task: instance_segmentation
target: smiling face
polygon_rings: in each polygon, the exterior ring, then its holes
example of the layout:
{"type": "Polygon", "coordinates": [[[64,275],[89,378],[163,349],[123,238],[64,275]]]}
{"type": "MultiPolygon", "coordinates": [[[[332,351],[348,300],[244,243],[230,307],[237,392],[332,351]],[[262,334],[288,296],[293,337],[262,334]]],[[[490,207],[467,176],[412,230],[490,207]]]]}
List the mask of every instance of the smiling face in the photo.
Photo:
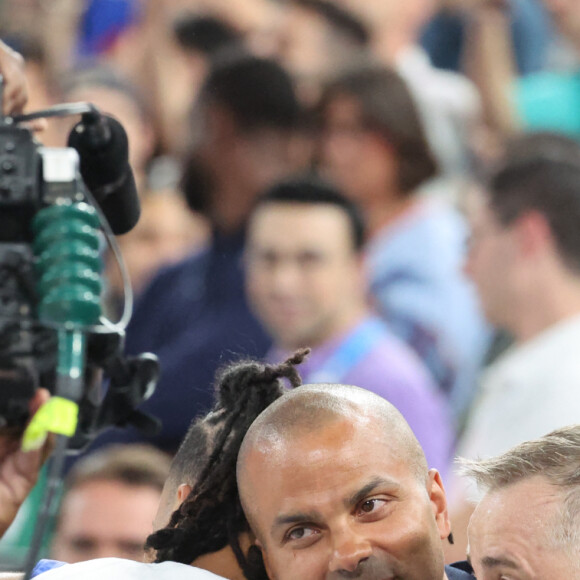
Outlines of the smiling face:
{"type": "Polygon", "coordinates": [[[364,308],[363,276],[360,256],[356,250],[347,214],[337,206],[326,204],[277,203],[266,203],[256,211],[250,222],[246,252],[247,290],[255,311],[278,345],[290,349],[317,345],[347,330],[364,308]]]}
{"type": "Polygon", "coordinates": [[[578,553],[574,556],[556,542],[556,529],[560,525],[558,511],[563,499],[562,493],[539,475],[487,494],[477,507],[471,519],[468,531],[470,559],[478,580],[545,580],[560,578],[576,578],[573,572],[580,572],[578,568],[574,568],[578,553]]]}
{"type": "Polygon", "coordinates": [[[270,577],[274,580],[314,580],[348,578],[371,580],[442,580],[445,574],[440,540],[449,534],[445,496],[438,473],[434,471],[419,477],[417,466],[404,457],[400,447],[385,435],[385,428],[379,420],[360,414],[347,418],[338,418],[306,434],[275,438],[249,450],[239,473],[240,492],[251,524],[259,540],[270,577]]]}

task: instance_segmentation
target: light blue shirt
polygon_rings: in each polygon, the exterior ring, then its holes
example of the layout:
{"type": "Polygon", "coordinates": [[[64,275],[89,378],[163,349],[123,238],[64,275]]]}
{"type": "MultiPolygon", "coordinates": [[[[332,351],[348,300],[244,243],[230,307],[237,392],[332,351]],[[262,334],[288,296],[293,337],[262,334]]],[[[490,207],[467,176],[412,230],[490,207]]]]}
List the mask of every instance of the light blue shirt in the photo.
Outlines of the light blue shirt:
{"type": "Polygon", "coordinates": [[[389,224],[372,239],[367,249],[367,264],[370,280],[371,296],[377,311],[394,333],[413,348],[430,371],[439,386],[448,397],[452,412],[459,423],[471,402],[476,386],[476,378],[489,341],[489,331],[482,315],[475,289],[463,272],[467,226],[461,215],[451,206],[440,200],[421,199],[395,222],[389,224]]]}

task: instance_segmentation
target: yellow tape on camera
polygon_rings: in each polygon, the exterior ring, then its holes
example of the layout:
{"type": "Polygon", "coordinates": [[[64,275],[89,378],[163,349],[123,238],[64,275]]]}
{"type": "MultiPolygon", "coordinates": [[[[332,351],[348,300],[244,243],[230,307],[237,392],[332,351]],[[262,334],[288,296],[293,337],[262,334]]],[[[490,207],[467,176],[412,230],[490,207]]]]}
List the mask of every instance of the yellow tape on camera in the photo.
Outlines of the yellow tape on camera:
{"type": "Polygon", "coordinates": [[[43,445],[46,440],[48,433],[54,433],[71,437],[75,433],[78,420],[78,405],[74,402],[61,397],[55,396],[50,399],[43,405],[39,409],[32,418],[23,435],[22,448],[25,452],[38,449],[43,445]]]}

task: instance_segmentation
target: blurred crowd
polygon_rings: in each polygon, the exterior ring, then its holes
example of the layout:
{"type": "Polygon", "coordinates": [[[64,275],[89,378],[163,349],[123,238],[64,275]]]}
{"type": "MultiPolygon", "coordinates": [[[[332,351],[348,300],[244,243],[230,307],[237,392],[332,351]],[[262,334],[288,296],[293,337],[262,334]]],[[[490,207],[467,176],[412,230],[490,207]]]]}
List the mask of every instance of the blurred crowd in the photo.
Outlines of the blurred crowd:
{"type": "MultiPolygon", "coordinates": [[[[244,356],[279,364],[303,346],[312,351],[299,370],[305,383],[340,383],[361,386],[387,399],[401,411],[424,449],[430,466],[439,469],[448,490],[455,545],[447,547],[449,562],[464,558],[473,491],[453,473],[453,457],[487,458],[580,419],[580,240],[580,5],[575,0],[5,0],[0,3],[0,38],[24,57],[30,95],[27,112],[60,103],[86,101],[117,118],[126,129],[143,215],[135,228],[118,239],[137,301],[126,335],[127,353],[154,352],[162,366],[158,388],[143,408],[164,421],[160,434],[148,437],[131,428],[104,432],[71,470],[50,550],[59,559],[72,562],[108,554],[140,559],[140,548],[149,533],[169,465],[192,420],[212,408],[215,370],[244,356]]],[[[106,303],[109,316],[118,318],[124,299],[123,281],[116,260],[106,256],[106,303]]],[[[0,553],[12,553],[30,537],[25,522],[34,508],[35,495],[0,545],[0,553]]],[[[51,120],[37,138],[45,146],[64,147],[75,120],[51,120]]]]}

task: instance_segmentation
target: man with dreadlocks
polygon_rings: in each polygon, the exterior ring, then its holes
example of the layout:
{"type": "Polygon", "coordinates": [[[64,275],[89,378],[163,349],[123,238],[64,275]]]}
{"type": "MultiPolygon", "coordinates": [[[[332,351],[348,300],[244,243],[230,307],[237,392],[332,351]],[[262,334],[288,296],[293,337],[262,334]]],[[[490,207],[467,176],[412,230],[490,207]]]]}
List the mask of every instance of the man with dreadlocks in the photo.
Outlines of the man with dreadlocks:
{"type": "Polygon", "coordinates": [[[239,448],[246,432],[256,417],[284,393],[283,378],[287,379],[293,388],[302,383],[295,366],[305,358],[309,350],[303,349],[280,365],[269,365],[256,362],[239,362],[226,367],[218,377],[215,406],[209,414],[194,421],[188,431],[172,463],[169,476],[164,488],[154,526],[158,530],[149,537],[146,544],[153,563],[144,563],[115,558],[106,558],[70,565],[44,560],[38,564],[33,577],[40,576],[44,580],[61,580],[72,578],[87,580],[126,580],[133,579],[210,580],[224,577],[230,580],[267,580],[260,553],[253,543],[253,538],[239,501],[236,479],[236,464],[239,448]]]}

